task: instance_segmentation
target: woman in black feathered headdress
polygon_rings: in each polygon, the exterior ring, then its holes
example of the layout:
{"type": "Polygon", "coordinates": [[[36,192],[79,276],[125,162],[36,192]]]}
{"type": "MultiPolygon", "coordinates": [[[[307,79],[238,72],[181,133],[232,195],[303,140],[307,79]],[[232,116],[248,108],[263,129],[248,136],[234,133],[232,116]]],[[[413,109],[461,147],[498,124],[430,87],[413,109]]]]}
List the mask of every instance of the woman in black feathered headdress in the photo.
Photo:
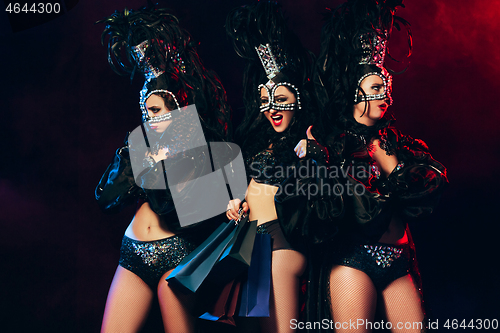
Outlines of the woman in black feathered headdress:
{"type": "Polygon", "coordinates": [[[229,112],[224,89],[214,73],[205,69],[199,58],[191,36],[179,26],[177,18],[163,10],[150,7],[134,11],[126,9],[122,12],[118,12],[99,22],[107,25],[101,37],[103,41],[108,37],[108,60],[115,72],[124,75],[142,74],[145,80],[139,99],[143,125],[134,131],[123,147],[119,149],[96,189],[96,198],[102,211],[115,212],[130,204],[138,203],[138,209],[123,238],[119,264],[107,299],[102,328],[102,332],[137,332],[147,317],[154,294],[158,295],[165,331],[174,332],[194,332],[195,320],[190,313],[194,300],[171,289],[165,279],[174,268],[209,235],[213,224],[206,222],[185,226],[180,224],[180,217],[174,206],[174,193],[188,193],[192,188],[182,185],[212,171],[199,166],[210,166],[210,159],[205,150],[188,149],[200,147],[208,141],[223,141],[229,134],[229,112]],[[169,188],[166,175],[173,167],[185,182],[169,188]],[[191,113],[184,107],[195,103],[198,112],[191,113]],[[143,131],[148,135],[144,143],[143,131]]]}
{"type": "MultiPolygon", "coordinates": [[[[427,215],[433,211],[447,180],[444,166],[432,158],[426,145],[421,141],[402,134],[391,125],[394,119],[386,113],[392,102],[392,78],[384,63],[392,27],[408,26],[407,22],[394,15],[397,7],[402,5],[402,0],[349,0],[332,12],[323,30],[319,62],[329,98],[329,122],[332,126],[332,134],[327,143],[332,163],[338,165],[346,174],[345,186],[356,186],[357,190],[345,193],[345,217],[338,221],[339,232],[325,248],[328,255],[323,259],[318,303],[327,298],[327,306],[320,310],[319,318],[332,317],[336,332],[348,332],[352,327],[348,322],[363,323],[356,326],[356,332],[369,332],[374,321],[377,308],[385,317],[386,327],[396,332],[419,332],[425,326],[414,249],[406,223],[411,219],[427,215]]],[[[411,36],[409,32],[409,43],[411,51],[411,36]]]]}
{"type": "MultiPolygon", "coordinates": [[[[245,116],[236,133],[236,138],[241,147],[247,166],[247,174],[250,180],[243,208],[249,211],[250,220],[258,220],[258,232],[270,234],[273,240],[272,265],[272,289],[270,297],[270,317],[261,318],[260,325],[264,332],[292,332],[290,321],[299,317],[299,279],[304,271],[306,264],[305,256],[297,250],[306,243],[302,240],[291,240],[289,231],[294,229],[277,209],[275,202],[276,193],[286,191],[281,185],[297,165],[298,159],[294,152],[294,148],[297,142],[306,136],[306,130],[314,122],[316,109],[311,77],[312,59],[309,53],[303,48],[295,35],[287,29],[285,20],[277,3],[265,0],[261,0],[254,4],[234,9],[228,16],[226,28],[237,54],[246,61],[243,84],[244,90],[245,116]]],[[[236,200],[229,202],[227,218],[236,218],[241,202],[236,200]]]]}

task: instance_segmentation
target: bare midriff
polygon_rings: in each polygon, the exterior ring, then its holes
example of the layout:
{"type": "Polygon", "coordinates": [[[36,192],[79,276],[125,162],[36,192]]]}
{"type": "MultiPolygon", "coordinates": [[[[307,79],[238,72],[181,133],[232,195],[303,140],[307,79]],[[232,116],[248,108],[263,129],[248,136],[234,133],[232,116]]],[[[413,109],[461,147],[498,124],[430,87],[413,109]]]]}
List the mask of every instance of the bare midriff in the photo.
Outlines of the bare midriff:
{"type": "Polygon", "coordinates": [[[144,202],[137,211],[133,219],[129,225],[125,233],[126,236],[132,239],[142,241],[152,241],[174,236],[175,234],[167,228],[166,224],[159,215],[152,210],[147,202],[144,202]]]}
{"type": "Polygon", "coordinates": [[[379,242],[384,243],[397,245],[407,243],[408,239],[406,233],[406,223],[402,221],[399,217],[393,216],[389,225],[386,231],[379,240],[379,242]]]}
{"type": "Polygon", "coordinates": [[[247,189],[246,200],[249,207],[249,218],[251,221],[256,220],[258,225],[277,219],[274,197],[278,190],[278,187],[256,182],[252,179],[247,189]]]}

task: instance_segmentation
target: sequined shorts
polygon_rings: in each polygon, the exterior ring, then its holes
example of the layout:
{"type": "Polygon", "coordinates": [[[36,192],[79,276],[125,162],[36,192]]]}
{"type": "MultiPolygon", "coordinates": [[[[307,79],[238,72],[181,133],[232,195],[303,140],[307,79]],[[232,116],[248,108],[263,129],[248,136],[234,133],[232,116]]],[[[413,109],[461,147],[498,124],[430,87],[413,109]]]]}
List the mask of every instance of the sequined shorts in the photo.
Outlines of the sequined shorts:
{"type": "Polygon", "coordinates": [[[257,233],[266,234],[270,234],[272,239],[272,250],[274,251],[284,249],[292,249],[292,247],[286,239],[283,233],[280,225],[278,219],[269,221],[257,226],[257,233]]]}
{"type": "Polygon", "coordinates": [[[372,281],[375,287],[378,291],[382,291],[393,281],[410,273],[411,267],[410,249],[409,244],[404,244],[396,246],[389,244],[377,243],[372,245],[360,245],[344,248],[334,255],[333,264],[341,265],[354,268],[360,270],[368,275],[372,281]]]}
{"type": "Polygon", "coordinates": [[[166,272],[176,267],[182,260],[186,256],[196,248],[197,244],[185,236],[180,236],[176,235],[168,238],[148,242],[142,241],[134,240],[126,236],[123,237],[120,253],[119,265],[128,270],[136,274],[155,291],[161,278],[166,272]]]}

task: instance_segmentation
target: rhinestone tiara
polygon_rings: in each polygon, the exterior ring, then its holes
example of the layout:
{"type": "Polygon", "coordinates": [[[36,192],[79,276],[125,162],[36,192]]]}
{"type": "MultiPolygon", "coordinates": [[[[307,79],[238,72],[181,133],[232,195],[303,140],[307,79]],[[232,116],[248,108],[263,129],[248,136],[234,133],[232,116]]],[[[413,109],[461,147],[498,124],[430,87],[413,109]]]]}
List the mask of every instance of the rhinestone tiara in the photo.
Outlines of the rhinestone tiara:
{"type": "Polygon", "coordinates": [[[159,76],[165,72],[152,66],[149,61],[149,58],[146,57],[146,52],[149,46],[149,42],[146,40],[136,46],[133,46],[131,52],[134,59],[139,66],[143,72],[146,80],[148,81],[159,76]]]}
{"type": "Polygon", "coordinates": [[[359,62],[359,64],[375,65],[382,68],[385,60],[387,43],[387,37],[388,39],[387,31],[379,31],[362,34],[359,37],[360,42],[363,54],[359,62]]]}
{"type": "MultiPolygon", "coordinates": [[[[286,58],[284,62],[279,61],[273,53],[271,45],[269,43],[265,45],[261,44],[257,47],[255,49],[262,64],[268,78],[270,80],[276,76],[286,65],[286,58]]],[[[275,47],[279,51],[279,47],[275,47]]]]}

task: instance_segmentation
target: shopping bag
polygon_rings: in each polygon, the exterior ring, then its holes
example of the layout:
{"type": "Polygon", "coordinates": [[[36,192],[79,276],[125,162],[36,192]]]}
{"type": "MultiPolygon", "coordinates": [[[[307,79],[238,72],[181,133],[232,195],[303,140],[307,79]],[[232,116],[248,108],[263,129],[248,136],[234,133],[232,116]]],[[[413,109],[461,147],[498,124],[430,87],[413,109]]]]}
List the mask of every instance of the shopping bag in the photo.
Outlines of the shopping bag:
{"type": "Polygon", "coordinates": [[[255,239],[251,262],[246,279],[242,284],[241,291],[240,307],[238,315],[244,317],[269,317],[269,305],[271,282],[271,258],[272,254],[271,247],[271,236],[268,234],[256,234],[255,239]]]}
{"type": "Polygon", "coordinates": [[[235,314],[240,291],[241,283],[241,279],[235,279],[226,284],[213,306],[212,309],[202,314],[199,318],[211,321],[229,324],[235,326],[236,326],[234,318],[235,314]]]}
{"type": "Polygon", "coordinates": [[[225,251],[224,254],[228,253],[227,255],[223,255],[219,261],[218,265],[222,263],[225,260],[235,264],[243,263],[246,267],[250,266],[257,226],[257,220],[253,220],[245,223],[241,231],[235,241],[232,245],[230,251],[225,251]]]}
{"type": "Polygon", "coordinates": [[[233,279],[246,270],[250,266],[257,225],[257,221],[252,221],[248,222],[248,216],[244,216],[240,221],[237,227],[237,229],[233,238],[224,251],[210,273],[207,277],[206,282],[215,285],[222,285],[233,279]]]}
{"type": "Polygon", "coordinates": [[[224,251],[227,246],[233,238],[236,231],[238,221],[232,220],[227,223],[223,223],[198,247],[181,261],[177,267],[172,271],[166,279],[170,283],[175,286],[191,292],[196,292],[224,251]]]}

